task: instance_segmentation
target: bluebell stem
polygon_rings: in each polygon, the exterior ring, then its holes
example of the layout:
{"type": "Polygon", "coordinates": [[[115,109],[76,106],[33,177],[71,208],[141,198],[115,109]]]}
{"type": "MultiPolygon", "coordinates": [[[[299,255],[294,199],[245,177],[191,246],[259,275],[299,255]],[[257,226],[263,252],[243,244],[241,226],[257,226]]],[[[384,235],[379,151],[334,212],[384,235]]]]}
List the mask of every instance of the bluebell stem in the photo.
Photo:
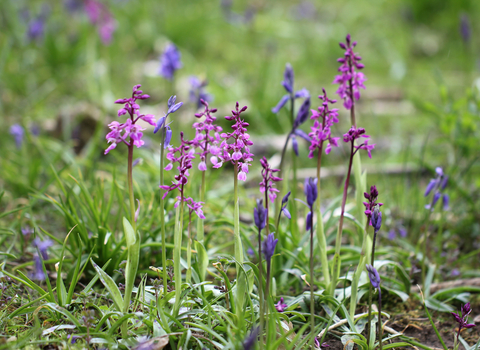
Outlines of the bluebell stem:
{"type": "MultiPolygon", "coordinates": [[[[167,105],[167,113],[156,122],[154,133],[161,131],[160,166],[160,186],[164,186],[164,150],[169,146],[172,135],[172,131],[170,127],[167,123],[167,119],[169,115],[177,111],[183,104],[183,102],[176,103],[176,96],[174,95],[169,98],[167,105]]],[[[166,263],[166,253],[165,224],[164,201],[163,195],[160,199],[160,211],[162,243],[162,247],[163,283],[164,291],[167,291],[168,285],[166,263]]]]}
{"type": "MultiPolygon", "coordinates": [[[[423,236],[422,259],[421,263],[422,271],[422,279],[424,283],[425,281],[426,270],[425,261],[427,254],[427,249],[429,233],[428,230],[430,218],[437,202],[442,198],[442,204],[443,202],[442,210],[449,210],[449,196],[444,192],[448,183],[448,176],[443,171],[442,167],[438,167],[434,170],[436,175],[434,179],[431,179],[426,188],[424,195],[426,197],[433,193],[430,203],[426,204],[425,207],[428,211],[426,219],[427,223],[423,236]]],[[[443,247],[442,232],[440,228],[437,234],[439,253],[440,255],[443,247]]]]}
{"type": "Polygon", "coordinates": [[[314,295],[313,291],[314,285],[314,272],[313,249],[313,207],[318,195],[317,183],[318,179],[316,178],[309,178],[305,180],[304,189],[305,194],[308,207],[309,205],[309,212],[306,219],[306,230],[310,230],[310,307],[311,329],[312,339],[310,340],[310,344],[312,347],[315,339],[314,328],[315,330],[314,307],[314,295]]]}
{"type": "MultiPolygon", "coordinates": [[[[382,331],[383,327],[382,326],[381,309],[382,311],[381,302],[381,290],[380,286],[381,280],[377,270],[371,265],[367,263],[366,267],[368,274],[371,286],[377,289],[379,294],[378,301],[378,320],[379,318],[378,326],[379,342],[379,346],[380,350],[382,350],[382,337],[383,339],[382,331]]],[[[370,332],[371,308],[371,297],[369,301],[368,325],[367,332],[370,332]]]]}
{"type": "MultiPolygon", "coordinates": [[[[257,206],[254,210],[254,221],[256,226],[258,230],[258,245],[259,267],[259,282],[258,286],[259,298],[259,305],[260,319],[259,332],[263,337],[264,321],[264,313],[265,303],[263,295],[263,278],[262,247],[262,243],[261,230],[265,227],[266,217],[266,211],[262,203],[262,199],[257,199],[257,206]]],[[[260,345],[263,349],[263,340],[260,345]]]]}
{"type": "Polygon", "coordinates": [[[183,67],[181,60],[181,54],[177,48],[173,43],[169,43],[166,47],[160,58],[160,62],[159,75],[168,80],[173,80],[175,71],[183,67]]]}
{"type": "MultiPolygon", "coordinates": [[[[310,95],[308,90],[304,89],[297,91],[294,90],[294,72],[292,67],[288,62],[284,72],[284,78],[282,84],[288,94],[283,96],[278,104],[272,110],[273,113],[278,113],[289,100],[290,102],[290,116],[292,129],[290,130],[283,147],[279,169],[279,175],[280,177],[283,170],[283,168],[286,150],[290,139],[292,139],[292,159],[293,185],[291,188],[294,198],[297,198],[297,186],[296,163],[295,157],[298,156],[298,146],[297,137],[301,137],[310,143],[310,137],[304,132],[299,129],[299,127],[308,117],[310,105],[310,95]],[[304,97],[305,99],[295,119],[295,99],[304,97]]],[[[290,223],[293,236],[297,235],[298,228],[297,225],[296,203],[292,201],[291,206],[293,219],[290,223]]],[[[280,206],[277,201],[276,207],[278,212],[280,211],[280,206]]]]}

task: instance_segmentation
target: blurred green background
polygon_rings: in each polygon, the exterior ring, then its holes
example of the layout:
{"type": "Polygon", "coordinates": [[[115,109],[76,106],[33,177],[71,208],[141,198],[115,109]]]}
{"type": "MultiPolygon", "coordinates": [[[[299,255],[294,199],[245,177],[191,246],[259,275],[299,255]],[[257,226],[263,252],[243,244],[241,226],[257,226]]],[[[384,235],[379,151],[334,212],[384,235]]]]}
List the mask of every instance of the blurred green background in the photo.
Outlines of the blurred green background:
{"type": "MultiPolygon", "coordinates": [[[[165,112],[166,100],[175,93],[178,100],[188,102],[190,76],[195,75],[208,80],[207,92],[215,96],[211,106],[219,108],[219,120],[233,108],[235,101],[248,106],[249,130],[258,146],[257,155],[277,156],[291,125],[286,108],[277,115],[270,112],[284,93],[281,83],[285,64],[289,61],[295,69],[295,89],[307,88],[312,96],[312,109],[319,105],[318,95],[324,86],[332,98],[337,87],[331,84],[338,68],[337,59],[344,54],[338,45],[349,32],[358,43],[356,50],[363,58],[367,80],[358,108],[358,125],[366,128],[377,146],[372,159],[361,158],[369,173],[368,185],[378,184],[392,220],[400,220],[413,231],[416,226],[409,223],[423,216],[423,189],[437,166],[442,166],[451,177],[452,216],[450,221],[455,233],[472,237],[480,235],[476,206],[479,196],[478,147],[480,67],[479,30],[480,2],[472,0],[272,1],[154,1],[112,0],[103,2],[115,28],[111,42],[107,46],[99,36],[100,24],[91,24],[82,1],[17,1],[0,2],[0,113],[4,126],[0,146],[2,152],[0,186],[8,191],[7,198],[16,199],[49,184],[43,165],[22,170],[22,161],[8,132],[9,126],[17,122],[28,129],[37,124],[44,139],[58,141],[60,146],[45,146],[64,151],[62,167],[73,159],[85,165],[84,171],[103,169],[106,162],[123,162],[118,155],[103,157],[103,150],[106,146],[104,126],[116,117],[115,99],[129,96],[133,84],[142,84],[142,89],[152,97],[144,103],[144,111],[160,116],[165,112]],[[159,57],[168,43],[174,43],[180,51],[183,65],[171,83],[158,75],[159,57]],[[29,35],[35,20],[41,20],[41,34],[29,35]]],[[[196,105],[190,102],[176,114],[176,126],[190,132],[196,105]]],[[[326,167],[345,166],[345,152],[341,147],[324,159],[326,167]]],[[[340,195],[341,175],[326,179],[326,198],[340,195]]],[[[337,137],[347,131],[349,119],[340,104],[342,120],[334,131],[337,137]]],[[[316,164],[307,157],[307,145],[301,145],[301,168],[312,168],[316,164]]],[[[256,187],[258,165],[252,168],[251,188],[256,187]]],[[[149,129],[146,136],[153,138],[151,148],[156,151],[158,142],[149,129]]],[[[153,160],[150,175],[152,189],[156,180],[153,160]]],[[[148,159],[148,147],[139,154],[148,159]]],[[[309,131],[308,121],[302,128],[309,131]]]]}

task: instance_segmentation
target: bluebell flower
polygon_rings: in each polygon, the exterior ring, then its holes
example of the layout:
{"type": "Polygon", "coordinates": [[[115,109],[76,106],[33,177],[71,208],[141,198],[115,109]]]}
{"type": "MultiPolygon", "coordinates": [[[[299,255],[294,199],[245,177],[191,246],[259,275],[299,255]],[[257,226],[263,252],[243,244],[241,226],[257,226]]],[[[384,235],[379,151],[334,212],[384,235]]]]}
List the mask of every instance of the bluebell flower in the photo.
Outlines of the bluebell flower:
{"type": "Polygon", "coordinates": [[[291,194],[291,191],[289,191],[283,198],[281,204],[281,212],[289,219],[291,219],[291,215],[287,208],[287,206],[290,194],[291,194]]]}
{"type": "Polygon", "coordinates": [[[48,256],[47,249],[53,245],[53,241],[47,238],[47,239],[43,241],[38,238],[35,238],[32,243],[34,247],[38,248],[44,260],[48,260],[48,256]]]}
{"type": "Polygon", "coordinates": [[[307,203],[310,208],[312,208],[314,203],[316,200],[318,195],[317,188],[317,178],[310,178],[312,177],[305,179],[304,192],[307,199],[307,203]]]}
{"type": "Polygon", "coordinates": [[[258,340],[259,331],[259,327],[253,327],[250,332],[248,336],[246,338],[243,343],[243,349],[246,350],[254,350],[256,344],[258,340]]]}
{"type": "Polygon", "coordinates": [[[368,272],[368,275],[371,283],[374,288],[379,288],[381,280],[377,270],[371,265],[367,263],[366,268],[368,272]]]}
{"type": "Polygon", "coordinates": [[[266,221],[266,210],[263,205],[263,201],[259,198],[257,201],[257,207],[254,208],[254,220],[256,227],[261,231],[264,227],[265,229],[266,221]]]}
{"type": "Polygon", "coordinates": [[[428,210],[434,210],[434,205],[438,202],[440,198],[442,198],[443,210],[449,210],[449,198],[448,194],[445,194],[444,191],[446,189],[448,182],[448,177],[443,171],[441,167],[437,167],[435,170],[437,176],[433,179],[431,179],[426,188],[424,195],[426,198],[431,193],[433,193],[433,197],[430,203],[426,204],[425,207],[428,210]]]}
{"type": "Polygon", "coordinates": [[[296,155],[298,156],[298,144],[296,136],[300,136],[308,142],[312,139],[307,134],[298,128],[307,120],[310,110],[310,95],[308,90],[304,88],[295,92],[294,89],[294,74],[292,66],[288,63],[287,64],[284,73],[284,79],[281,83],[287,92],[280,100],[276,106],[272,108],[272,113],[278,113],[285,105],[289,100],[293,100],[299,98],[305,98],[297,114],[286,142],[290,139],[292,140],[292,146],[296,155]]]}
{"type": "Polygon", "coordinates": [[[173,43],[169,43],[160,58],[160,65],[159,74],[163,77],[168,80],[173,80],[174,75],[175,71],[183,67],[181,60],[181,54],[177,48],[173,43]]]}
{"type": "Polygon", "coordinates": [[[41,258],[36,254],[34,256],[34,271],[32,275],[32,279],[35,280],[41,281],[45,280],[46,277],[43,270],[43,266],[41,258]]]}
{"type": "Polygon", "coordinates": [[[15,142],[17,148],[20,149],[23,143],[24,135],[24,130],[22,126],[18,124],[15,124],[11,126],[9,132],[14,138],[15,142]]]}
{"type": "Polygon", "coordinates": [[[205,80],[201,81],[195,76],[191,76],[189,79],[191,87],[190,86],[189,97],[190,101],[196,105],[197,109],[203,106],[201,100],[208,102],[211,102],[213,99],[211,94],[205,92],[205,88],[209,83],[205,80]]]}
{"type": "Polygon", "coordinates": [[[373,213],[373,214],[371,217],[371,223],[374,229],[375,234],[376,233],[380,230],[382,222],[382,214],[380,211],[378,206],[375,206],[373,213]]]}
{"type": "Polygon", "coordinates": [[[269,264],[274,254],[275,249],[277,242],[278,244],[278,239],[275,239],[273,233],[270,233],[265,239],[263,242],[262,246],[262,250],[264,254],[265,259],[267,262],[267,264],[269,264]]]}

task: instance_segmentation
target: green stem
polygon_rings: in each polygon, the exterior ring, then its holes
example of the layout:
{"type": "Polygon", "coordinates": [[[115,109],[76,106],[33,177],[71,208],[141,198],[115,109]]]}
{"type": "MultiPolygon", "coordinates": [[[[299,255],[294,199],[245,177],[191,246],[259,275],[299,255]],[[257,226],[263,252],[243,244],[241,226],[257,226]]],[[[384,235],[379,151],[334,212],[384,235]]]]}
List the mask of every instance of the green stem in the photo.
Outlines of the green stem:
{"type": "Polygon", "coordinates": [[[327,248],[326,239],[324,229],[323,220],[323,216],[321,210],[321,183],[320,179],[321,167],[322,152],[323,148],[323,141],[318,151],[317,160],[317,194],[317,227],[316,231],[320,252],[320,258],[324,280],[327,290],[330,283],[330,275],[328,267],[327,248]]]}
{"type": "Polygon", "coordinates": [[[261,235],[261,231],[259,228],[258,233],[258,244],[259,266],[259,287],[258,285],[259,293],[259,301],[260,323],[260,327],[259,332],[261,341],[260,342],[260,349],[262,350],[264,346],[263,341],[264,319],[264,309],[263,286],[263,267],[262,256],[261,235]]]}
{"type": "MultiPolygon", "coordinates": [[[[133,186],[133,142],[132,140],[128,147],[128,167],[127,174],[129,197],[130,205],[131,223],[133,230],[136,236],[135,208],[133,186]]],[[[126,282],[124,298],[124,313],[127,313],[130,305],[131,294],[133,287],[134,278],[132,279],[128,278],[126,282]]],[[[122,335],[124,339],[128,338],[128,323],[124,322],[121,327],[122,335]]],[[[134,269],[135,274],[138,268],[138,260],[137,262],[137,268],[134,269]]],[[[133,249],[130,247],[126,249],[133,249]]]]}
{"type": "MultiPolygon", "coordinates": [[[[311,216],[311,221],[312,223],[310,229],[310,311],[311,333],[310,346],[313,347],[315,338],[315,319],[314,296],[314,267],[313,244],[313,239],[314,235],[313,230],[313,207],[314,206],[310,207],[311,216]]],[[[317,184],[319,181],[317,178],[317,184]]]]}
{"type": "Polygon", "coordinates": [[[425,288],[426,271],[425,264],[427,250],[427,246],[429,227],[431,215],[432,211],[434,210],[430,209],[427,217],[425,230],[423,243],[422,254],[421,268],[422,274],[422,287],[425,288]]]}
{"type": "Polygon", "coordinates": [[[366,260],[366,253],[368,245],[368,233],[367,235],[368,223],[365,227],[363,236],[364,236],[361,253],[360,254],[360,259],[357,268],[353,277],[351,288],[350,309],[350,315],[353,320],[356,309],[358,286],[359,280],[361,275],[365,268],[366,260]]]}
{"type": "Polygon", "coordinates": [[[371,321],[372,303],[372,296],[373,292],[371,283],[369,283],[369,289],[368,308],[368,313],[367,336],[367,341],[368,349],[371,340],[370,338],[371,330],[370,332],[371,326],[371,321]]]}
{"type": "Polygon", "coordinates": [[[176,223],[174,239],[174,265],[175,287],[175,304],[174,315],[177,315],[180,307],[181,289],[182,284],[181,263],[181,253],[183,230],[184,201],[183,198],[183,184],[181,187],[181,200],[180,204],[177,208],[176,213],[176,223]]]}
{"type": "Polygon", "coordinates": [[[379,296],[378,301],[378,320],[379,318],[378,324],[379,344],[379,346],[380,350],[382,350],[383,343],[382,340],[383,336],[382,317],[381,312],[382,308],[381,293],[381,287],[379,284],[378,289],[379,296]]]}
{"type": "MultiPolygon", "coordinates": [[[[203,246],[204,242],[204,220],[198,217],[197,220],[197,239],[203,246]]],[[[202,180],[200,190],[200,201],[203,202],[205,201],[206,183],[206,171],[202,171],[202,180]]],[[[200,276],[202,280],[206,276],[200,276]]]]}
{"type": "Polygon", "coordinates": [[[437,246],[438,250],[437,259],[437,265],[441,265],[442,260],[443,242],[443,234],[445,223],[445,216],[443,210],[441,213],[440,223],[439,228],[437,234],[437,246]]]}
{"type": "Polygon", "coordinates": [[[271,333],[269,328],[270,322],[268,321],[269,315],[270,292],[270,288],[271,270],[271,260],[266,260],[267,266],[266,287],[266,292],[265,296],[266,302],[266,309],[267,329],[267,344],[268,346],[268,341],[271,333]]]}
{"type": "Polygon", "coordinates": [[[191,246],[191,223],[192,213],[190,210],[189,215],[188,231],[187,248],[187,264],[186,281],[189,285],[191,282],[191,277],[192,273],[191,260],[192,251],[191,246]]]}
{"type": "Polygon", "coordinates": [[[237,282],[235,297],[235,306],[239,329],[242,329],[244,317],[244,310],[245,293],[247,293],[247,287],[246,289],[247,282],[245,274],[243,272],[243,247],[240,233],[239,220],[238,186],[238,163],[236,161],[234,171],[234,251],[234,255],[237,262],[236,270],[237,282]]]}
{"type": "MultiPolygon", "coordinates": [[[[293,146],[291,151],[292,157],[292,164],[293,180],[293,184],[291,187],[293,201],[290,201],[291,211],[291,215],[292,217],[290,221],[292,237],[295,237],[295,240],[298,236],[297,212],[297,210],[295,198],[297,198],[297,176],[296,155],[293,146]]],[[[295,99],[292,93],[290,100],[291,124],[293,128],[295,120],[295,99]]]]}
{"type": "Polygon", "coordinates": [[[351,144],[351,149],[348,169],[347,176],[345,182],[342,201],[341,210],[335,245],[335,254],[333,263],[332,268],[332,282],[330,286],[330,295],[334,296],[334,293],[339,276],[340,270],[340,252],[341,244],[343,229],[344,215],[349,183],[351,174],[353,158],[355,153],[354,150],[354,142],[352,139],[351,144]]]}
{"type": "MultiPolygon", "coordinates": [[[[161,225],[162,247],[162,267],[163,289],[164,296],[168,290],[167,268],[166,261],[166,248],[165,225],[165,211],[163,195],[160,192],[160,217],[161,225]]],[[[160,147],[160,185],[163,186],[164,184],[164,150],[165,132],[165,128],[161,128],[161,139],[162,141],[160,147]]]]}

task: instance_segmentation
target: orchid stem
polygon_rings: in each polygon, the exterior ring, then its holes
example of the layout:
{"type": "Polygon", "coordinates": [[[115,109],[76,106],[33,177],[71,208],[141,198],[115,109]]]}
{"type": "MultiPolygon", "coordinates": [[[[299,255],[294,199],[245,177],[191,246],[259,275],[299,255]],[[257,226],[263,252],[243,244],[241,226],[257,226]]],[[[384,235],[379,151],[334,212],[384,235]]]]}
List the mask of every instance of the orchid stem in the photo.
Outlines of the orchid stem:
{"type": "MultiPolygon", "coordinates": [[[[165,225],[165,212],[163,195],[160,192],[160,217],[161,225],[162,247],[162,268],[163,290],[163,294],[166,295],[168,288],[167,270],[166,259],[166,248],[165,225]]],[[[161,139],[162,141],[160,147],[160,186],[164,186],[164,153],[165,131],[165,127],[161,127],[161,139]]]]}

